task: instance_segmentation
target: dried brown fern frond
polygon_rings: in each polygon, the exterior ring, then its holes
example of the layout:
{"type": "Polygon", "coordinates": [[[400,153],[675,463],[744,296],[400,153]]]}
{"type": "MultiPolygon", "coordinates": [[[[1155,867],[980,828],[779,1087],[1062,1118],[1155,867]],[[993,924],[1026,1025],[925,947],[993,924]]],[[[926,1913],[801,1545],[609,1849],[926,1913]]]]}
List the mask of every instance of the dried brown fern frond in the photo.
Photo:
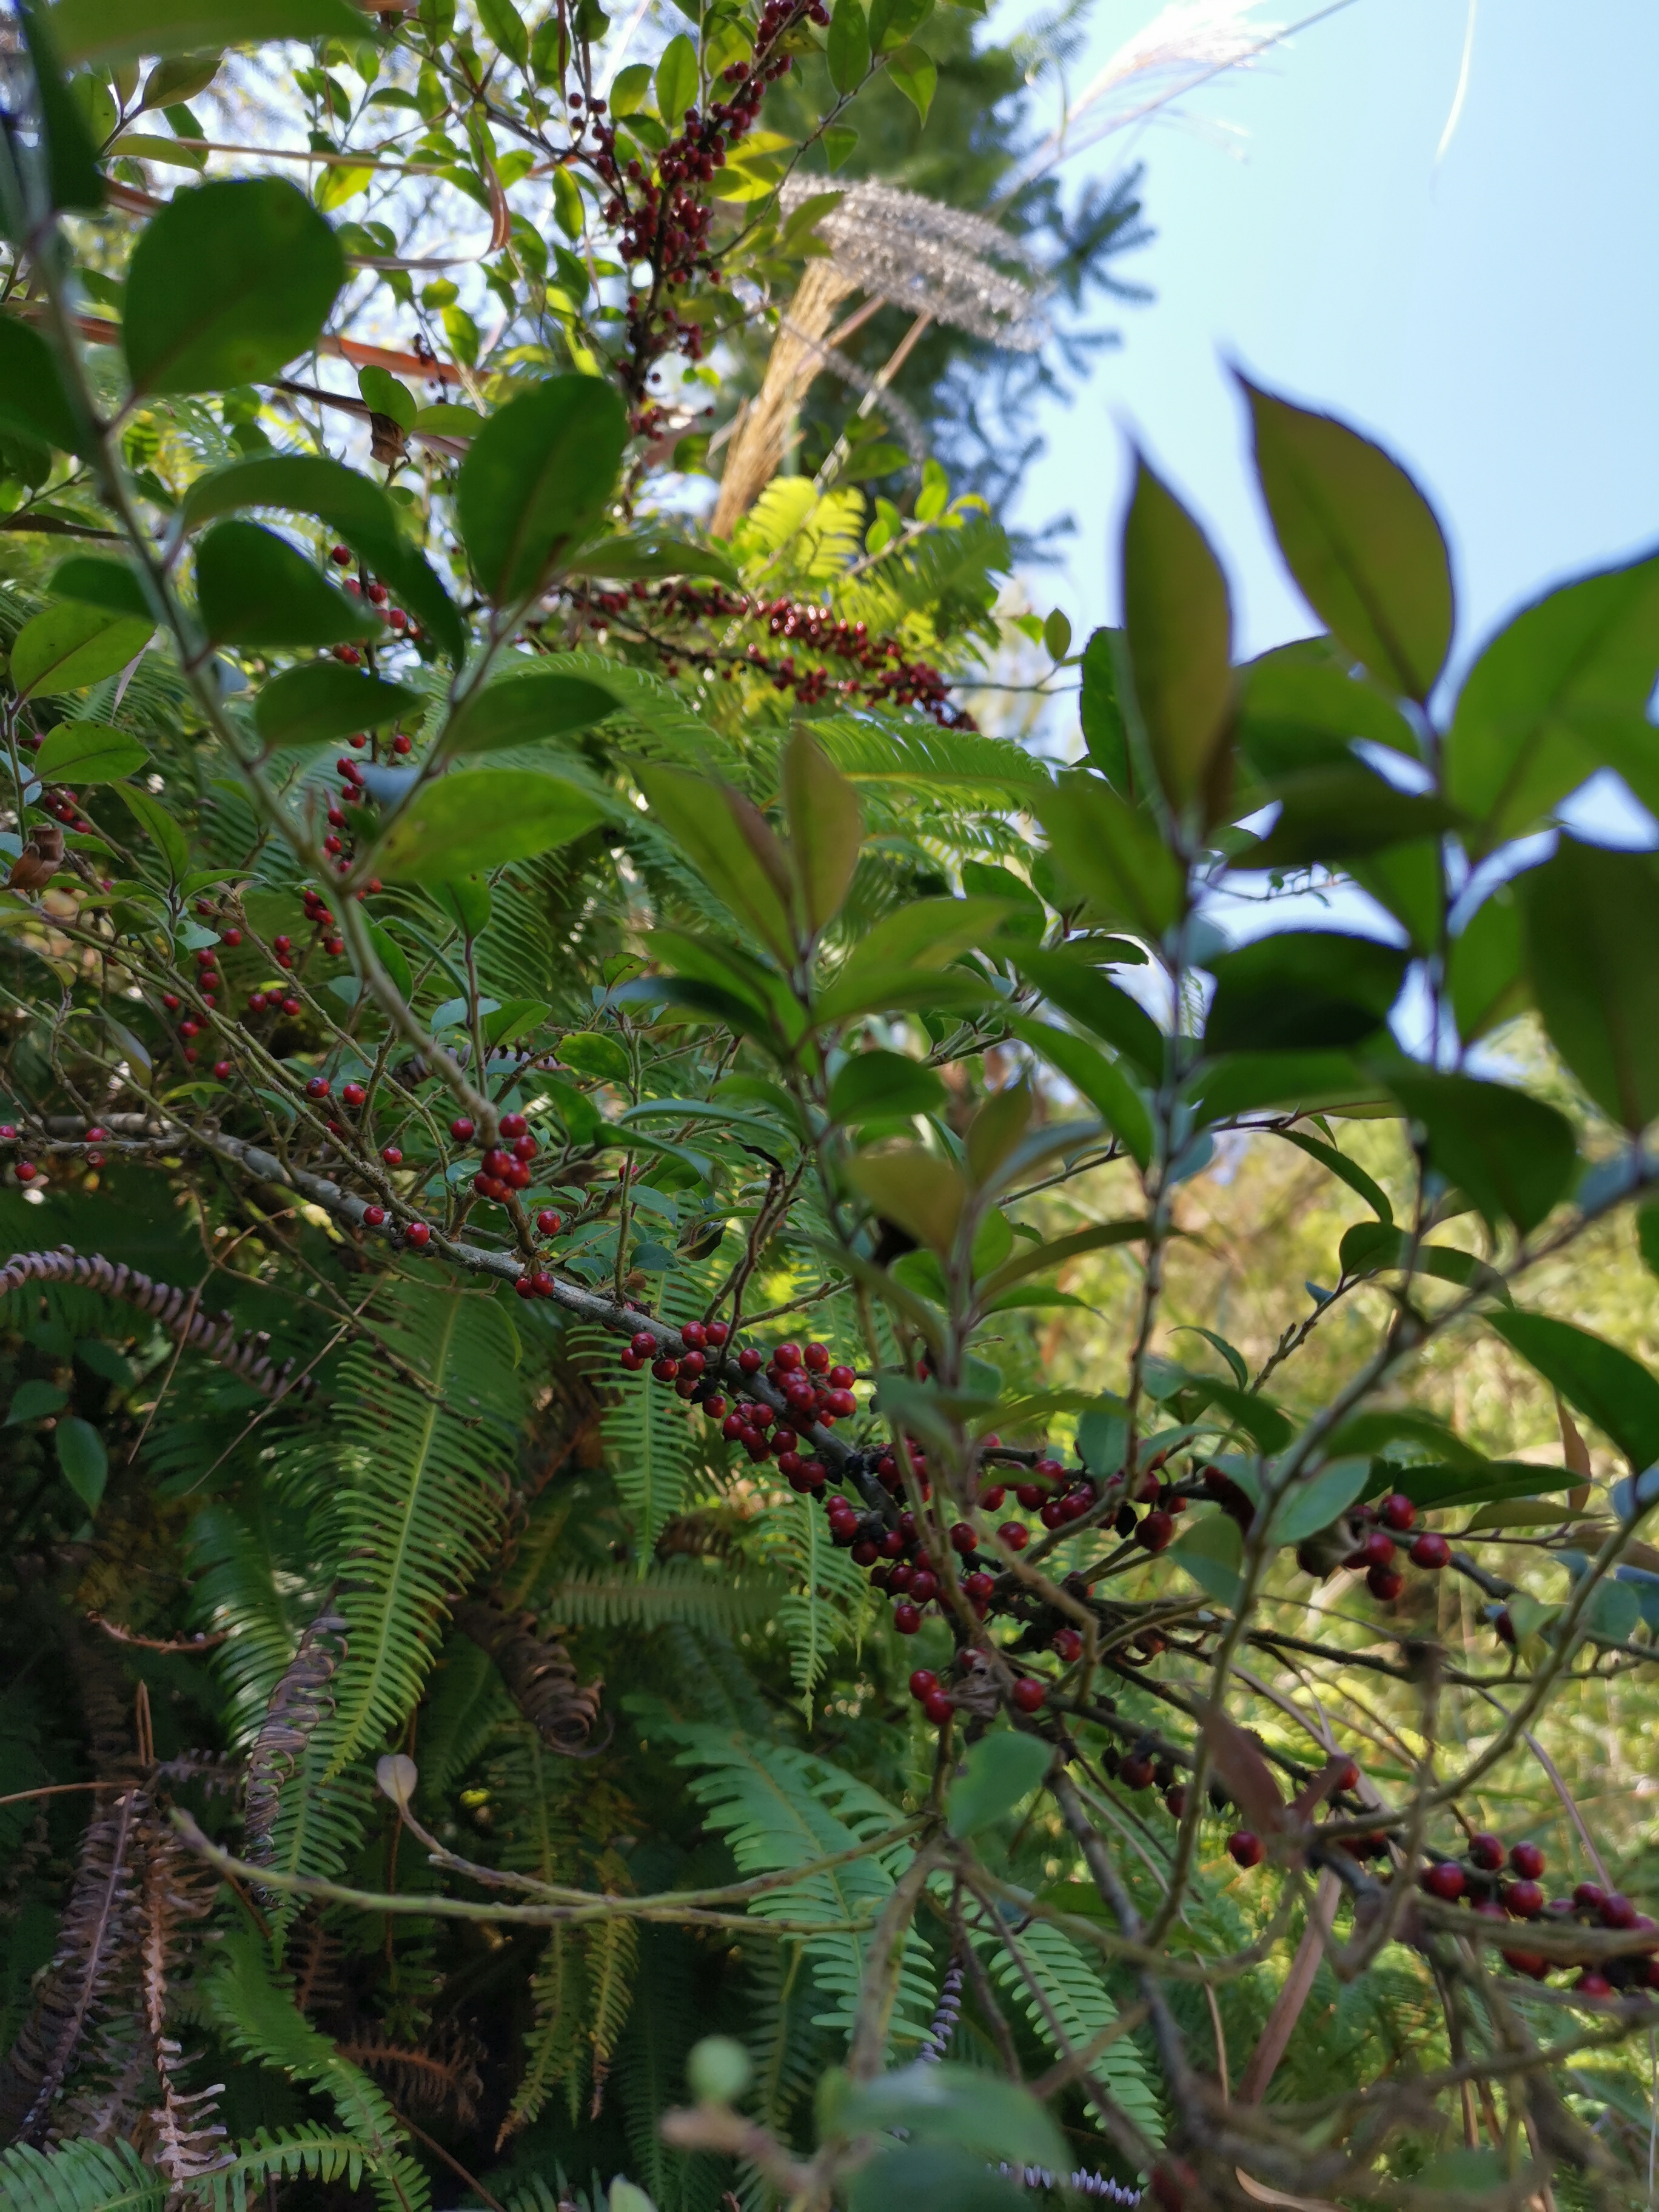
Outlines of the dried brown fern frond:
{"type": "Polygon", "coordinates": [[[151,1814],[143,1834],[142,1933],[140,1963],[144,2026],[161,2102],[149,2112],[151,2161],[167,2176],[171,2191],[181,2195],[187,2185],[228,2161],[230,2154],[223,2148],[227,2130],[216,2121],[216,2099],[225,2085],[218,2082],[191,2094],[179,2091],[175,2078],[185,2061],[179,2045],[167,2031],[170,1990],[179,1969],[187,1925],[203,1920],[210,1910],[216,1884],[204,1863],[186,1850],[165,1819],[151,1814]]]}
{"type": "Polygon", "coordinates": [[[158,1322],[173,1340],[204,1353],[275,1401],[293,1389],[307,1393],[313,1387],[309,1376],[292,1384],[293,1358],[278,1368],[270,1358],[269,1333],[256,1331],[239,1334],[233,1316],[227,1312],[211,1316],[201,1309],[197,1294],[158,1282],[124,1263],[113,1263],[101,1255],[78,1255],[68,1247],[52,1251],[14,1254],[0,1271],[0,1296],[33,1281],[74,1283],[129,1302],[158,1322]]]}
{"type": "Polygon", "coordinates": [[[368,2030],[337,2041],[341,2055],[372,2075],[386,2087],[401,2112],[449,2116],[465,2124],[475,2118],[483,2087],[479,2064],[485,2052],[471,2032],[453,2023],[443,2023],[421,2045],[406,2047],[368,2030]]]}
{"type": "Polygon", "coordinates": [[[243,1813],[247,1856],[258,1860],[269,1849],[283,1784],[300,1760],[329,1705],[329,1686],[345,1653],[345,1620],[327,1606],[305,1630],[294,1656],[273,1689],[261,1725],[248,1757],[243,1813]]]}
{"type": "Polygon", "coordinates": [[[603,1682],[579,1686],[573,1662],[562,1643],[538,1635],[534,1613],[509,1613],[488,1600],[467,1600],[455,1609],[455,1624],[494,1659],[511,1697],[548,1747],[567,1756],[585,1756],[600,1711],[603,1682]]]}

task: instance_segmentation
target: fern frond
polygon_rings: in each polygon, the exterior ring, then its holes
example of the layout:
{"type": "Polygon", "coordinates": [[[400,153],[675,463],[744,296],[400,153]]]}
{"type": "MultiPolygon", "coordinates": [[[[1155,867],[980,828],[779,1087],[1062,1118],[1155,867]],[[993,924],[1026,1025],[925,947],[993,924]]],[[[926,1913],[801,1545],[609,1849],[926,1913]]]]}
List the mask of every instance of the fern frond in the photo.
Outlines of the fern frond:
{"type": "Polygon", "coordinates": [[[206,1632],[225,1638],[215,1653],[215,1667],[229,1695],[225,1722],[232,1743],[245,1743],[256,1733],[273,1692],[295,1655],[295,1627],[281,1583],[281,1571],[270,1538],[268,1503],[261,1497],[259,1522],[251,1521],[224,1499],[216,1499],[197,1513],[188,1539],[195,1577],[192,1595],[193,1617],[206,1632]]]}
{"type": "Polygon", "coordinates": [[[530,1984],[535,2018],[525,2043],[525,2068],[508,2112],[497,2135],[496,2149],[537,2118],[555,2089],[569,2082],[579,2067],[582,2053],[582,2012],[586,1984],[582,1946],[576,1931],[556,1927],[550,1936],[530,1984]]]}
{"type": "Polygon", "coordinates": [[[814,721],[812,734],[837,767],[864,791],[928,794],[949,787],[955,800],[1005,806],[1048,787],[1050,779],[1046,765],[1011,741],[970,732],[942,729],[930,722],[900,723],[895,719],[838,714],[814,721]]]}
{"type": "Polygon", "coordinates": [[[792,1674],[810,1723],[814,1690],[828,1667],[831,1650],[847,1638],[855,1622],[872,1610],[868,1584],[847,1550],[832,1545],[827,1522],[813,1498],[792,1494],[768,1510],[759,1524],[763,1555],[786,1565],[790,1586],[775,1609],[788,1639],[792,1674]]]}
{"type": "Polygon", "coordinates": [[[731,1567],[696,1559],[675,1559],[653,1565],[647,1577],[637,1579],[625,1571],[595,1568],[567,1575],[540,1593],[544,1615],[566,1627],[652,1627],[671,1623],[696,1626],[730,1636],[772,1617],[784,1599],[782,1587],[775,1578],[751,1573],[734,1578],[731,1567]]]}
{"type": "MultiPolygon", "coordinates": [[[[991,1978],[1006,1990],[1025,2013],[1037,2035],[1057,2057],[1082,2049],[1117,2016],[1117,2008],[1088,1959],[1062,1930],[1046,1922],[1033,1920],[1017,1936],[1018,1960],[997,1930],[970,1929],[975,1949],[986,1959],[991,1978]],[[1020,1960],[1042,1993],[1062,2033],[1060,2038],[1021,1970],[1020,1960]]],[[[1109,2045],[1094,2069],[1118,2103],[1152,2142],[1162,2143],[1164,2124],[1137,2045],[1126,2034],[1109,2045]]]]}
{"type": "Polygon", "coordinates": [[[163,2212],[167,2190],[163,2176],[144,2163],[129,2143],[104,2144],[82,2138],[48,2154],[27,2145],[16,2145],[0,2154],[0,2212],[163,2212]]]}
{"type": "MultiPolygon", "coordinates": [[[[201,2200],[211,2212],[261,2212],[268,2201],[267,2183],[303,2179],[319,2183],[342,2182],[355,2193],[372,2166],[356,2136],[319,2124],[301,2124],[272,2134],[262,2129],[240,2149],[233,2162],[206,2179],[201,2200]]],[[[384,2163],[381,2171],[402,2192],[398,2201],[413,2205],[423,2201],[424,2178],[412,2159],[399,2154],[384,2163]]]]}
{"type": "Polygon", "coordinates": [[[468,1638],[456,1636],[449,1641],[422,1707],[419,1770],[423,1798],[435,1805],[474,1763],[511,1712],[505,1687],[487,1654],[468,1638]]]}
{"type": "Polygon", "coordinates": [[[336,1424],[344,1440],[348,1481],[337,1506],[344,1565],[350,1577],[337,1601],[348,1623],[349,1652],[334,1681],[335,1709],[317,1735],[334,1773],[386,1740],[417,1700],[454,1593],[473,1580],[499,1535],[513,1461],[513,1435],[505,1425],[523,1406],[515,1338],[502,1310],[489,1295],[399,1284],[379,1316],[386,1340],[409,1370],[428,1379],[429,1395],[389,1374],[370,1350],[356,1347],[343,1364],[336,1424]]]}

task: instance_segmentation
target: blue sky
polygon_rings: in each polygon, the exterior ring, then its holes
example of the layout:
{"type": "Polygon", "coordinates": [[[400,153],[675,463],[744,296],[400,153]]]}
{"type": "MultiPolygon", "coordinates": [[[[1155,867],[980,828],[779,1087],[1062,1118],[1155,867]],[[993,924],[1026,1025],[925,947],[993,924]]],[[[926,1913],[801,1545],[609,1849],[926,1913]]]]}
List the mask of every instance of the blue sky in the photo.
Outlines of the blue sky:
{"type": "MultiPolygon", "coordinates": [[[[1432,496],[1449,532],[1461,595],[1461,651],[1544,584],[1659,543],[1659,302],[1651,246],[1659,161],[1650,100],[1659,76],[1659,10],[1635,0],[1480,0],[1467,96],[1455,136],[1437,167],[1435,158],[1457,86],[1466,26],[1465,0],[1360,0],[1243,75],[1231,75],[1192,97],[1189,112],[1243,126],[1242,160],[1206,138],[1165,128],[1103,143],[1068,165],[1072,183],[1144,158],[1146,214],[1159,234],[1132,269],[1158,295],[1151,306],[1121,310],[1122,348],[1104,356],[1072,404],[1043,410],[1048,452],[1031,474],[1020,514],[1029,523],[1069,511],[1079,526],[1060,570],[1030,579],[1038,605],[1064,605],[1079,633],[1116,614],[1116,536],[1131,431],[1209,527],[1234,579],[1242,647],[1254,651],[1313,627],[1278,565],[1250,484],[1240,410],[1223,364],[1231,356],[1270,386],[1341,415],[1389,444],[1432,496]]],[[[1155,11],[1146,0],[1100,0],[1078,82],[1155,11]]]]}

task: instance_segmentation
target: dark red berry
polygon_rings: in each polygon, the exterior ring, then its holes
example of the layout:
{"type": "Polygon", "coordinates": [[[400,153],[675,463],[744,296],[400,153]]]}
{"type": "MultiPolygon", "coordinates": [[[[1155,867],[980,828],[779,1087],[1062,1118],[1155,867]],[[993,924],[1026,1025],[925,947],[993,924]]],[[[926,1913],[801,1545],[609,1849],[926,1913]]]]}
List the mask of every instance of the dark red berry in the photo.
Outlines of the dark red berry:
{"type": "Polygon", "coordinates": [[[1598,1884],[1588,1881],[1576,1885],[1571,1903],[1583,1909],[1599,1913],[1607,1900],[1607,1893],[1598,1884]]]}
{"type": "Polygon", "coordinates": [[[757,1348],[750,1346],[738,1352],[737,1363],[740,1371],[746,1376],[751,1376],[757,1372],[763,1364],[763,1355],[757,1348]]]}
{"type": "Polygon", "coordinates": [[[682,1340],[689,1349],[701,1352],[708,1343],[707,1331],[703,1324],[695,1320],[685,1324],[681,1330],[682,1340]]]}
{"type": "Polygon", "coordinates": [[[343,1086],[341,1096],[343,1104],[354,1110],[362,1106],[366,1100],[367,1092],[364,1087],[355,1081],[349,1081],[343,1086]]]}
{"type": "Polygon", "coordinates": [[[1614,1993],[1613,1987],[1605,1976],[1593,1970],[1588,1970],[1580,1975],[1573,1986],[1576,1993],[1592,1998],[1604,1998],[1612,1996],[1614,1993]]]}
{"type": "Polygon", "coordinates": [[[1047,1690],[1044,1682],[1032,1677],[1023,1677],[1015,1682],[1011,1693],[1013,1703],[1019,1711],[1028,1714],[1034,1713],[1042,1708],[1046,1700],[1047,1690]]]}
{"type": "Polygon", "coordinates": [[[657,1349],[657,1339],[650,1332],[640,1331],[631,1339],[630,1348],[637,1354],[643,1358],[654,1356],[657,1349]]]}
{"type": "Polygon", "coordinates": [[[1155,1553],[1160,1552],[1169,1545],[1174,1534],[1174,1521],[1168,1513],[1160,1510],[1155,1510],[1140,1519],[1136,1530],[1136,1539],[1145,1548],[1155,1553]]]}
{"type": "Polygon", "coordinates": [[[228,1080],[233,1073],[233,1064],[228,1060],[222,1060],[214,1063],[213,1073],[216,1079],[221,1081],[228,1080]]]}
{"type": "Polygon", "coordinates": [[[729,1325],[715,1322],[706,1324],[706,1332],[708,1342],[710,1346],[718,1348],[726,1345],[729,1336],[729,1325]]]}
{"type": "Polygon", "coordinates": [[[1487,1832],[1480,1832],[1470,1838],[1468,1854],[1473,1865],[1485,1871],[1495,1871],[1504,1864],[1504,1850],[1501,1838],[1487,1832]]]}
{"type": "Polygon", "coordinates": [[[39,1171],[34,1164],[26,1160],[20,1160],[15,1164],[15,1171],[17,1181],[26,1184],[34,1180],[39,1171]]]}
{"type": "Polygon", "coordinates": [[[1395,1554],[1395,1547],[1389,1536],[1382,1530],[1377,1528],[1366,1536],[1358,1548],[1358,1561],[1367,1567],[1389,1568],[1393,1566],[1395,1554]]]}
{"type": "Polygon", "coordinates": [[[646,1364],[642,1357],[629,1347],[624,1347],[618,1356],[618,1363],[624,1370],[631,1373],[640,1371],[646,1364]]]}
{"type": "Polygon", "coordinates": [[[453,1121],[450,1127],[450,1133],[456,1141],[464,1143],[470,1140],[475,1134],[475,1122],[468,1116],[459,1116],[453,1121]]]}
{"type": "MultiPolygon", "coordinates": [[[[899,1633],[908,1636],[916,1633],[921,1627],[923,1617],[920,1607],[907,1598],[894,1607],[893,1620],[895,1627],[899,1633]]],[[[854,1556],[856,1559],[858,1547],[854,1547],[854,1556]]]]}
{"type": "Polygon", "coordinates": [[[1540,1886],[1535,1880],[1525,1879],[1504,1885],[1503,1904],[1511,1916],[1521,1918],[1532,1918],[1542,1912],[1546,1900],[1540,1886]]]}
{"type": "Polygon", "coordinates": [[[1068,1665],[1074,1662],[1082,1655],[1083,1639],[1079,1632],[1070,1627],[1062,1627],[1055,1632],[1051,1640],[1051,1648],[1060,1659],[1068,1665]]]}
{"type": "Polygon", "coordinates": [[[1395,1569],[1373,1566],[1367,1572],[1367,1585],[1372,1595],[1381,1601],[1390,1602],[1398,1598],[1404,1587],[1404,1576],[1395,1569]]]}
{"type": "Polygon", "coordinates": [[[1265,1856],[1265,1846],[1258,1835],[1249,1830],[1238,1830],[1230,1837],[1226,1847],[1231,1856],[1241,1868],[1250,1869],[1259,1864],[1265,1856]]]}
{"type": "Polygon", "coordinates": [[[1443,1570],[1450,1562],[1451,1550],[1448,1540],[1437,1531],[1425,1531],[1415,1539],[1410,1548],[1409,1556],[1413,1563],[1421,1568],[1432,1571],[1443,1570]]]}
{"type": "Polygon", "coordinates": [[[1634,1927],[1638,1917],[1635,1908],[1628,1898],[1617,1892],[1607,1895],[1600,1908],[1600,1917],[1603,1925],[1610,1929],[1624,1929],[1634,1927]]]}
{"type": "Polygon", "coordinates": [[[362,1218],[365,1226],[378,1227],[384,1224],[386,1218],[385,1209],[376,1205],[371,1205],[365,1207],[362,1218]]]}
{"type": "Polygon", "coordinates": [[[929,1692],[921,1701],[923,1711],[928,1720],[941,1726],[950,1720],[954,1710],[951,1699],[941,1687],[929,1692]]]}
{"type": "Polygon", "coordinates": [[[321,1098],[328,1096],[331,1089],[329,1079],[319,1074],[310,1079],[305,1086],[307,1096],[313,1098],[321,1098]]]}
{"type": "Polygon", "coordinates": [[[429,1226],[423,1222],[416,1221],[408,1224],[404,1231],[405,1243],[422,1249],[428,1243],[431,1233],[429,1226]]]}
{"type": "Polygon", "coordinates": [[[1455,1862],[1448,1861],[1431,1866],[1421,1875],[1421,1886],[1430,1894],[1445,1902],[1455,1902],[1462,1896],[1466,1885],[1466,1876],[1462,1867],[1455,1862]]]}
{"type": "Polygon", "coordinates": [[[1133,1753],[1124,1758],[1119,1765],[1119,1777],[1128,1789],[1138,1791],[1151,1786],[1155,1774],[1155,1765],[1151,1757],[1143,1753],[1133,1753]]]}
{"type": "Polygon", "coordinates": [[[909,1585],[911,1594],[919,1603],[925,1603],[937,1595],[939,1588],[938,1579],[929,1568],[922,1567],[914,1571],[909,1585]]]}
{"type": "Polygon", "coordinates": [[[938,1689],[939,1686],[938,1675],[929,1668],[918,1668],[910,1674],[908,1685],[912,1696],[919,1701],[938,1689]]]}
{"type": "Polygon", "coordinates": [[[524,1115],[516,1112],[510,1112],[500,1117],[499,1127],[501,1134],[510,1140],[526,1135],[528,1131],[528,1123],[524,1115]]]}
{"type": "Polygon", "coordinates": [[[808,1370],[822,1373],[830,1366],[830,1355],[828,1347],[821,1342],[814,1341],[805,1345],[803,1354],[804,1364],[808,1370]]]}
{"type": "Polygon", "coordinates": [[[994,1577],[987,1572],[977,1571],[968,1574],[963,1577],[962,1585],[964,1594],[976,1604],[988,1601],[994,1588],[994,1577]]]}
{"type": "Polygon", "coordinates": [[[826,1380],[830,1387],[836,1389],[849,1390],[856,1380],[856,1373],[853,1368],[843,1364],[834,1366],[829,1370],[826,1380]]]}
{"type": "Polygon", "coordinates": [[[1534,1842],[1523,1841],[1513,1845],[1509,1855],[1510,1864],[1516,1874],[1528,1880],[1535,1881],[1541,1875],[1546,1865],[1545,1854],[1540,1846],[1534,1842]]]}
{"type": "Polygon", "coordinates": [[[538,1232],[548,1237],[558,1235],[562,1227],[562,1217],[557,1212],[550,1209],[542,1209],[537,1214],[536,1224],[538,1232]]]}
{"type": "Polygon", "coordinates": [[[678,1362],[666,1356],[660,1356],[653,1362],[652,1373],[658,1381],[669,1382],[674,1380],[678,1373],[678,1362]]]}
{"type": "Polygon", "coordinates": [[[332,547],[330,557],[332,562],[342,566],[349,565],[352,558],[350,549],[341,543],[332,547]]]}
{"type": "Polygon", "coordinates": [[[1017,1553],[1024,1550],[1029,1543],[1030,1533],[1023,1523],[1011,1521],[1002,1523],[997,1533],[1002,1542],[1007,1548],[1017,1553]]]}
{"type": "Polygon", "coordinates": [[[1396,1492],[1384,1498],[1378,1510],[1380,1518],[1386,1527],[1397,1532],[1403,1532],[1412,1528],[1416,1517],[1416,1507],[1411,1499],[1396,1492]]]}
{"type": "Polygon", "coordinates": [[[788,1373],[802,1366],[803,1357],[801,1347],[793,1342],[787,1342],[775,1348],[773,1356],[773,1364],[782,1372],[788,1373]]]}

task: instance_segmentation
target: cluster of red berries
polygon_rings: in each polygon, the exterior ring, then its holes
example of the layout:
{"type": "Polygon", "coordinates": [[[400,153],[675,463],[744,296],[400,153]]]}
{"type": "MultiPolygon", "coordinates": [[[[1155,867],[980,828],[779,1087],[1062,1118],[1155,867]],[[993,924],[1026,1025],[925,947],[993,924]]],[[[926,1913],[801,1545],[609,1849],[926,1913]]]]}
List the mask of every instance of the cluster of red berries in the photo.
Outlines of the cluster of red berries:
{"type": "Polygon", "coordinates": [[[751,598],[720,586],[672,581],[654,588],[636,581],[629,590],[587,593],[582,605],[612,621],[641,601],[659,616],[694,622],[764,621],[771,636],[799,641],[806,648],[861,669],[863,676],[836,678],[823,667],[799,667],[793,655],[770,656],[753,642],[739,655],[702,651],[679,644],[670,647],[641,624],[623,625],[665,654],[665,673],[678,673],[677,654],[692,665],[715,669],[726,681],[734,678],[740,660],[757,673],[769,677],[775,690],[792,691],[799,704],[817,704],[830,694],[873,703],[921,708],[943,727],[975,730],[974,718],[951,702],[946,681],[932,664],[908,658],[903,641],[890,635],[872,638],[863,622],[848,622],[826,607],[781,599],[751,598]]]}
{"type": "Polygon", "coordinates": [[[1406,1580],[1396,1562],[1402,1549],[1413,1564],[1426,1571],[1439,1572],[1450,1562],[1451,1552],[1447,1538],[1435,1531],[1421,1531],[1407,1547],[1401,1540],[1414,1525],[1418,1510],[1411,1499],[1398,1492],[1385,1498],[1376,1505],[1363,1504],[1353,1509],[1356,1521],[1376,1522],[1357,1548],[1342,1562],[1350,1571],[1365,1570],[1368,1589],[1379,1600],[1389,1603],[1400,1597],[1406,1580]]]}
{"type": "Polygon", "coordinates": [[[94,825],[81,813],[76,793],[71,789],[50,787],[44,790],[37,802],[44,811],[53,817],[66,827],[82,834],[92,833],[94,825]]]}
{"type": "MultiPolygon", "coordinates": [[[[1512,1879],[1502,1879],[1506,1856],[1501,1838],[1485,1832],[1471,1836],[1464,1857],[1432,1862],[1419,1876],[1423,1891],[1445,1904],[1465,1903],[1481,1917],[1522,1920],[1546,1926],[1577,1925],[1653,1934],[1654,1945],[1641,1951],[1588,1965],[1573,1986],[1583,1996],[1605,1998],[1626,1989],[1659,1987],[1659,1923],[1639,1911],[1627,1897],[1589,1881],[1578,1883],[1571,1898],[1547,1899],[1539,1878],[1545,1870],[1546,1856],[1539,1845],[1524,1840],[1510,1848],[1506,1859],[1512,1879]]],[[[1519,1948],[1504,1950],[1504,1960],[1516,1972],[1539,1981],[1570,1963],[1519,1948]]]]}
{"type": "MultiPolygon", "coordinates": [[[[937,1726],[943,1726],[956,1711],[956,1703],[934,1671],[926,1668],[915,1670],[908,1678],[910,1693],[921,1706],[927,1717],[937,1726]]],[[[1030,1715],[1041,1710],[1047,1698],[1047,1686],[1037,1677],[1020,1676],[1012,1685],[1010,1699],[1018,1711],[1030,1715]]]]}
{"type": "MultiPolygon", "coordinates": [[[[355,576],[347,580],[345,589],[353,597],[366,597],[373,607],[382,612],[382,617],[394,635],[412,642],[418,640],[422,633],[404,609],[388,605],[389,594],[385,584],[372,578],[365,581],[355,576]]],[[[334,648],[334,656],[349,666],[361,664],[362,655],[355,646],[343,644],[334,648]]],[[[331,550],[330,560],[342,568],[351,565],[354,556],[349,547],[337,543],[331,550]]]]}

